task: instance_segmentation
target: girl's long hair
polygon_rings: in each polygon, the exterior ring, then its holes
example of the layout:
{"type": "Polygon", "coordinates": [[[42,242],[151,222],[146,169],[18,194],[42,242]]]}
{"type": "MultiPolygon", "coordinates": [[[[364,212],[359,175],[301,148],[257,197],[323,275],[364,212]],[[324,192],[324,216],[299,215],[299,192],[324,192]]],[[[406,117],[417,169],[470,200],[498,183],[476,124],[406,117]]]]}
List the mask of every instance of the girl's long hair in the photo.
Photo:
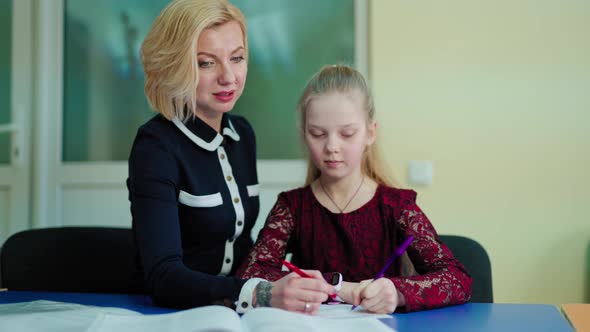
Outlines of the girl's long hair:
{"type": "MultiPolygon", "coordinates": [[[[362,74],[350,66],[344,65],[330,65],[324,67],[311,78],[303,92],[299,100],[297,108],[299,115],[299,124],[302,137],[304,137],[307,111],[312,100],[320,96],[335,92],[352,95],[362,96],[363,100],[363,105],[366,112],[366,121],[368,125],[374,122],[375,112],[374,101],[369,88],[362,74]]],[[[364,175],[369,177],[379,184],[395,187],[395,183],[383,159],[379,147],[377,138],[374,143],[367,147],[364,154],[361,169],[364,175]]],[[[320,170],[308,159],[308,167],[305,185],[309,185],[320,176],[320,170]]]]}

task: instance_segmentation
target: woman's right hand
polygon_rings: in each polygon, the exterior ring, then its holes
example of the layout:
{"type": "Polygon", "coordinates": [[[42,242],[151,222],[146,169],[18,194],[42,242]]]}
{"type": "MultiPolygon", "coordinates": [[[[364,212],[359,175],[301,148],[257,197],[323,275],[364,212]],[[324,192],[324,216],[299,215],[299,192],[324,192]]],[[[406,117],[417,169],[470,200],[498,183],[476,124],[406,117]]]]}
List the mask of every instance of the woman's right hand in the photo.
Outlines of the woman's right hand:
{"type": "Polygon", "coordinates": [[[319,310],[321,303],[327,300],[329,295],[336,292],[333,286],[327,283],[320,272],[316,270],[303,270],[313,278],[304,278],[295,273],[290,273],[277,281],[271,282],[261,282],[256,288],[256,306],[270,306],[286,310],[310,314],[315,314],[319,310]]]}

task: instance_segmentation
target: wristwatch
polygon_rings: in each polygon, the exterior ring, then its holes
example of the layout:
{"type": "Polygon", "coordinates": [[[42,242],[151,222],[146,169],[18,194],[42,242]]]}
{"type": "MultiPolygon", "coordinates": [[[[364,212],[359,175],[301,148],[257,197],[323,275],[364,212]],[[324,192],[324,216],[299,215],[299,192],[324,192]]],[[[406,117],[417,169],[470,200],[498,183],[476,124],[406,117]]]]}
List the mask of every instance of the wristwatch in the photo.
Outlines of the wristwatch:
{"type": "Polygon", "coordinates": [[[341,289],[342,285],[343,277],[341,273],[337,272],[333,272],[331,277],[329,283],[334,286],[335,290],[338,291],[341,289]]]}

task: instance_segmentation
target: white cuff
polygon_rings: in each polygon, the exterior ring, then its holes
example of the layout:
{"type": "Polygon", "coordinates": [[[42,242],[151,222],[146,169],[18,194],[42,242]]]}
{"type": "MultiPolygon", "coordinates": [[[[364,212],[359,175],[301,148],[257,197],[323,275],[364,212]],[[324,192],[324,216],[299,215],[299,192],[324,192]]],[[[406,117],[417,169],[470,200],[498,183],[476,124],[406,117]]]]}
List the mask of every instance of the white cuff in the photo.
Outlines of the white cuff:
{"type": "Polygon", "coordinates": [[[253,293],[258,283],[262,281],[266,281],[265,279],[257,278],[252,278],[247,280],[245,284],[242,286],[236,306],[236,311],[241,314],[242,314],[253,308],[252,301],[253,293]]]}

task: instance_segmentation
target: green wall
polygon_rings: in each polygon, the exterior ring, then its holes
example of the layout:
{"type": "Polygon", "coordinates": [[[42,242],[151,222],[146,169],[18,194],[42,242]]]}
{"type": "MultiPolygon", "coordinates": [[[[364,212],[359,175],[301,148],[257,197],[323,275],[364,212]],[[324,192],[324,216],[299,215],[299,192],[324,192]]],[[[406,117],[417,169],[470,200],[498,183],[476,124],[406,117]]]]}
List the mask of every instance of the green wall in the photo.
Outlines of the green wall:
{"type": "MultiPolygon", "coordinates": [[[[93,4],[94,11],[88,11],[88,0],[67,0],[66,4],[65,43],[63,161],[126,160],[138,127],[153,115],[144,96],[142,68],[138,57],[140,46],[154,19],[167,2],[166,0],[107,0],[93,4]]],[[[263,159],[295,159],[302,157],[300,140],[296,127],[295,105],[307,79],[325,63],[354,63],[354,0],[277,0],[258,2],[236,0],[232,2],[242,10],[247,18],[250,53],[249,70],[245,92],[232,112],[246,116],[256,131],[258,143],[258,158],[263,159]]]]}

